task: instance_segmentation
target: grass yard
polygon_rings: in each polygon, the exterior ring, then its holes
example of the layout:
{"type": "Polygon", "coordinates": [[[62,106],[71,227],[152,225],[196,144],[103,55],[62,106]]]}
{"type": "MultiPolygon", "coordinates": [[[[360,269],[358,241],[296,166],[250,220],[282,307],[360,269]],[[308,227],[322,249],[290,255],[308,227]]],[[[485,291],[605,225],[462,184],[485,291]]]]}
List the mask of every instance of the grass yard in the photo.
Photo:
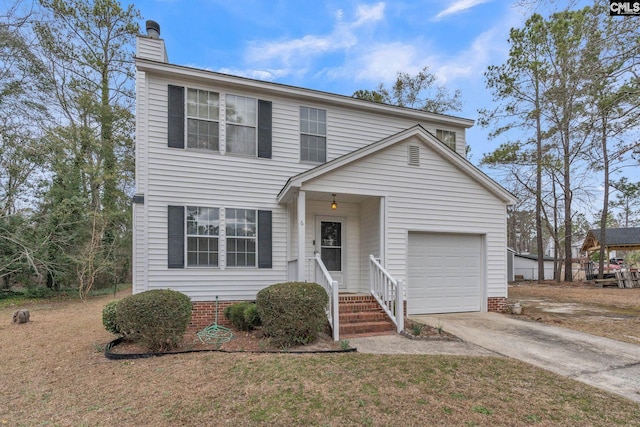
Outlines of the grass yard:
{"type": "Polygon", "coordinates": [[[0,313],[0,426],[103,426],[122,425],[151,426],[206,425],[412,426],[416,425],[489,426],[499,425],[584,426],[640,425],[640,405],[586,385],[510,359],[415,355],[386,356],[351,353],[315,355],[197,353],[127,361],[109,361],[103,357],[102,348],[112,337],[101,325],[101,309],[112,297],[94,297],[87,302],[62,301],[2,307],[0,313]],[[11,324],[11,317],[16,308],[29,308],[32,322],[22,325],[11,324]]]}
{"type": "Polygon", "coordinates": [[[640,288],[600,288],[586,282],[563,283],[547,282],[519,282],[509,287],[509,303],[520,302],[524,309],[521,318],[550,324],[593,334],[635,344],[640,344],[640,288]]]}

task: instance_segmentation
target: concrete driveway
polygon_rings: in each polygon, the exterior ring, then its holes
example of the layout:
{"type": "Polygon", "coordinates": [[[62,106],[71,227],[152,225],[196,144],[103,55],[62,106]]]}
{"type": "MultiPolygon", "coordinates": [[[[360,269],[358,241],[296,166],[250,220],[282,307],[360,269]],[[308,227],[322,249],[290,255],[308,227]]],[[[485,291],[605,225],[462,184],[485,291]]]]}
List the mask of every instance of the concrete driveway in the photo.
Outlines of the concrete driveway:
{"type": "Polygon", "coordinates": [[[410,316],[413,319],[434,326],[441,325],[445,331],[452,333],[467,342],[502,355],[514,358],[625,397],[640,403],[640,346],[553,326],[521,320],[495,313],[456,313],[447,314],[410,316]]]}

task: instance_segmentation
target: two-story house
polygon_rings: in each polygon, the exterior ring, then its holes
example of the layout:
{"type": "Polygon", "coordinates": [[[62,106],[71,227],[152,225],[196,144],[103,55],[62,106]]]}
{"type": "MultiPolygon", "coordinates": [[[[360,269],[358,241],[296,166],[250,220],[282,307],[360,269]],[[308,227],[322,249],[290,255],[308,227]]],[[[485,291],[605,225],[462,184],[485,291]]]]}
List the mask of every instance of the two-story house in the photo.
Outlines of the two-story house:
{"type": "Polygon", "coordinates": [[[194,301],[194,323],[205,326],[213,321],[214,301],[223,305],[242,300],[254,300],[258,291],[272,284],[287,281],[314,281],[323,284],[332,297],[330,320],[337,322],[338,295],[374,295],[397,324],[404,318],[396,308],[405,304],[408,314],[503,310],[507,293],[506,252],[506,206],[515,202],[513,196],[471,164],[465,157],[465,130],[473,125],[473,120],[380,104],[334,94],[229,75],[169,63],[158,25],[150,20],[147,36],[138,36],[136,62],[136,195],[134,199],[133,292],[169,287],[187,294],[194,301]]]}

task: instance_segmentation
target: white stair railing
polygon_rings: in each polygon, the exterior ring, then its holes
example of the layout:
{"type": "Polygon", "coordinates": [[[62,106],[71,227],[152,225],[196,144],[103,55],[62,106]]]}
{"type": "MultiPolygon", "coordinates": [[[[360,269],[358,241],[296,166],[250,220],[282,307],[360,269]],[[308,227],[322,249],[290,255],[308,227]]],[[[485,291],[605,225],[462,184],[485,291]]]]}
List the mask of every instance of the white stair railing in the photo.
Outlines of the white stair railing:
{"type": "Polygon", "coordinates": [[[327,317],[332,328],[332,336],[335,342],[339,340],[339,308],[338,289],[339,285],[337,281],[333,279],[323,263],[321,259],[320,254],[316,254],[314,258],[315,262],[314,281],[322,286],[329,296],[329,304],[327,310],[327,317]]]}
{"type": "Polygon", "coordinates": [[[373,255],[370,255],[370,281],[371,293],[381,306],[385,312],[391,319],[396,326],[399,334],[404,328],[404,307],[402,282],[394,279],[384,268],[373,255]]]}

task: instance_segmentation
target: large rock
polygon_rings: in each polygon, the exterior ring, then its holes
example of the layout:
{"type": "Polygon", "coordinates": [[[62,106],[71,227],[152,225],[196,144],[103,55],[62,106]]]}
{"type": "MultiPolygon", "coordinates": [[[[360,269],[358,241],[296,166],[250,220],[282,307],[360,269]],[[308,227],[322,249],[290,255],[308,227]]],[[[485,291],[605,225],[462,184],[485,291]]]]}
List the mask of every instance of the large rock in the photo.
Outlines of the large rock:
{"type": "Polygon", "coordinates": [[[30,315],[28,310],[17,310],[13,315],[13,323],[17,323],[20,324],[29,322],[30,318],[30,315]]]}

